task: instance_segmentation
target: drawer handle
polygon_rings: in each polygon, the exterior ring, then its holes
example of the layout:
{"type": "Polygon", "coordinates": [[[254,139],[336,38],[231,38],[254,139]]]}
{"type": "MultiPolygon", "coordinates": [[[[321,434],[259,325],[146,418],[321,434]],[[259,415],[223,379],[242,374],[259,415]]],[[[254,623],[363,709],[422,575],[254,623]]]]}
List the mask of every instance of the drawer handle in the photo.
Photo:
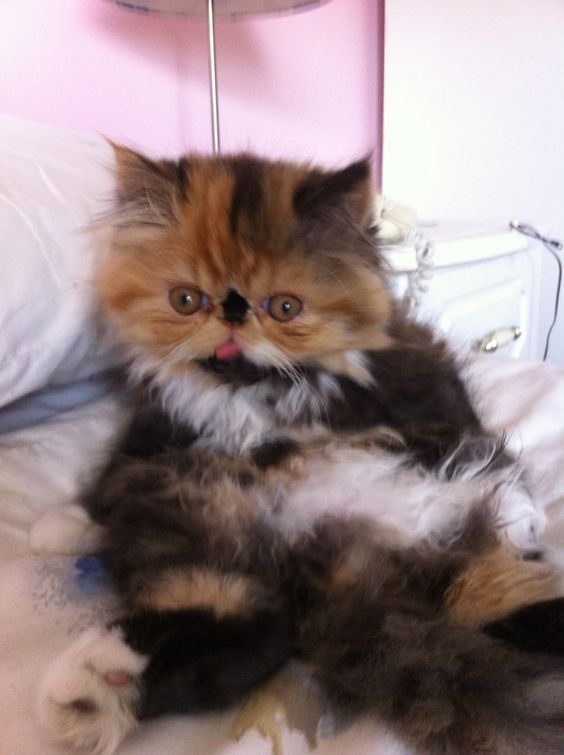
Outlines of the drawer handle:
{"type": "Polygon", "coordinates": [[[474,342],[472,346],[473,350],[488,353],[494,353],[498,348],[518,339],[524,334],[522,328],[518,326],[505,327],[499,328],[492,331],[480,340],[474,342]]]}

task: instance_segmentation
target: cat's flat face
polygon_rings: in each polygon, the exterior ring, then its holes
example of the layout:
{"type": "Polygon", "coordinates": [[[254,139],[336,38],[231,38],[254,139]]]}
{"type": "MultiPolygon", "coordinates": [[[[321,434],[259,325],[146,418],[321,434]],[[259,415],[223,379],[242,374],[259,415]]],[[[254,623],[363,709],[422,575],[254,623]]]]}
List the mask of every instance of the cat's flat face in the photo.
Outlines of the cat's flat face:
{"type": "Polygon", "coordinates": [[[99,291],[122,339],[139,355],[160,365],[166,364],[175,375],[195,365],[229,379],[231,364],[248,364],[285,371],[300,365],[346,373],[358,369],[358,362],[346,355],[386,347],[390,303],[371,238],[365,228],[372,202],[366,163],[357,163],[340,172],[326,173],[303,166],[242,156],[227,158],[190,157],[177,163],[151,162],[131,151],[117,148],[118,206],[113,219],[114,248],[99,277],[99,291]]]}

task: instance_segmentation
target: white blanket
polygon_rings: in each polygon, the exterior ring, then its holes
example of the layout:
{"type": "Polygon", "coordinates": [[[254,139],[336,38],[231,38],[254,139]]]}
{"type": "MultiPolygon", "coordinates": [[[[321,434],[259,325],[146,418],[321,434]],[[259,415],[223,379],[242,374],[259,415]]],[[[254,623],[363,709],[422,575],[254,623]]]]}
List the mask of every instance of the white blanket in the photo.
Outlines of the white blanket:
{"type": "MultiPolygon", "coordinates": [[[[59,746],[51,747],[44,739],[34,716],[37,685],[47,664],[84,627],[109,615],[112,604],[106,593],[98,588],[88,561],[77,564],[73,557],[38,557],[31,554],[27,544],[29,526],[49,507],[72,501],[85,476],[101,457],[101,450],[114,431],[118,418],[114,402],[108,398],[61,415],[45,424],[0,436],[0,755],[67,755],[59,746]]],[[[485,357],[471,366],[472,380],[479,396],[482,415],[490,426],[509,430],[512,447],[522,452],[535,485],[537,499],[549,515],[548,540],[558,549],[564,534],[564,369],[549,365],[528,364],[485,357]]],[[[119,748],[120,755],[207,755],[211,753],[235,755],[268,755],[273,747],[257,730],[248,731],[237,743],[227,736],[235,714],[231,712],[222,715],[168,718],[143,726],[119,748]]],[[[392,735],[373,722],[359,722],[330,736],[331,717],[321,717],[317,750],[324,755],[340,755],[346,751],[360,755],[394,755],[405,752],[392,735]]],[[[284,755],[299,755],[310,750],[302,732],[282,726],[284,755]]]]}

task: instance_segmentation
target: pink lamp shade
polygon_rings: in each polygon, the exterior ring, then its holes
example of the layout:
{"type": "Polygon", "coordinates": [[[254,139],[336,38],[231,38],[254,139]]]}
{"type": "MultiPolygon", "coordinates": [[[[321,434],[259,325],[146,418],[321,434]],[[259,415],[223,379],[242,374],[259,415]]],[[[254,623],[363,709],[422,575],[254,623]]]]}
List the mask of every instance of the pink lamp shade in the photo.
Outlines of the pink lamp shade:
{"type": "MultiPolygon", "coordinates": [[[[231,17],[306,10],[325,4],[328,0],[214,0],[214,12],[216,16],[226,16],[231,17]]],[[[149,14],[153,13],[165,15],[180,15],[194,17],[204,17],[206,13],[206,0],[111,0],[117,4],[125,8],[149,14]]]]}

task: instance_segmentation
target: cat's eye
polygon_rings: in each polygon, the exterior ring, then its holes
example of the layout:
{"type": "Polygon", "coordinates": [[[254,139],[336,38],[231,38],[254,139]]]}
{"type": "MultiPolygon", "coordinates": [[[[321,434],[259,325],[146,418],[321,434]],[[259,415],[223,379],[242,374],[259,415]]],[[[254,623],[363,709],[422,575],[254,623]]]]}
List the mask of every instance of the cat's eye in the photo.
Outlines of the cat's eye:
{"type": "Polygon", "coordinates": [[[171,289],[168,294],[169,302],[176,312],[182,315],[192,315],[206,305],[208,300],[205,294],[194,288],[183,286],[179,286],[171,289]]]}
{"type": "Polygon", "coordinates": [[[266,309],[270,316],[274,319],[281,322],[287,322],[292,320],[300,314],[303,308],[302,301],[294,296],[281,294],[283,295],[276,295],[268,299],[266,303],[266,309]]]}

